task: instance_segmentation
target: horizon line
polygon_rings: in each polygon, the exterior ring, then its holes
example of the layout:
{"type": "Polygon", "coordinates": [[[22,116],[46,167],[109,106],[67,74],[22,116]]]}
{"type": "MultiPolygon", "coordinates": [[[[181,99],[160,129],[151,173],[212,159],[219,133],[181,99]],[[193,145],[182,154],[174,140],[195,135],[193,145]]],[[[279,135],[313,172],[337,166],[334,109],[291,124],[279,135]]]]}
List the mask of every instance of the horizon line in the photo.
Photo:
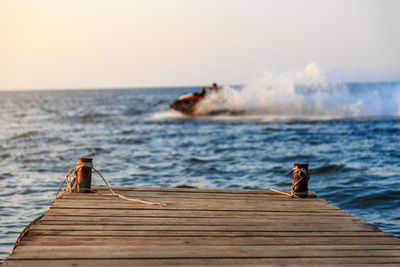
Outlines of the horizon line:
{"type": "MultiPolygon", "coordinates": [[[[79,87],[73,88],[32,88],[28,89],[24,88],[10,89],[0,89],[0,93],[3,92],[36,92],[59,91],[78,91],[83,90],[81,91],[100,90],[144,90],[167,89],[173,89],[196,88],[200,88],[205,85],[172,85],[170,86],[135,86],[129,87],[131,86],[109,87],[85,87],[77,88],[79,87]]],[[[333,82],[329,84],[393,84],[400,83],[400,80],[389,80],[385,81],[379,80],[381,81],[347,81],[333,82]]],[[[245,84],[229,84],[229,86],[236,87],[245,86],[245,84]]]]}

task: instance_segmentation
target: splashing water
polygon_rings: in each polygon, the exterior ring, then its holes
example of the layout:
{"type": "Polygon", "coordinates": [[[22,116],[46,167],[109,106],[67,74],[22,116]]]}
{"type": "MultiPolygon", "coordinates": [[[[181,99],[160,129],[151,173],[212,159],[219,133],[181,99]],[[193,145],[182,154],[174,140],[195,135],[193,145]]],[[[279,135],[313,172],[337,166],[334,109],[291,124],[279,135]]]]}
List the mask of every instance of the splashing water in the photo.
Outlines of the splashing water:
{"type": "Polygon", "coordinates": [[[240,89],[226,86],[218,93],[212,94],[199,104],[196,115],[205,115],[219,110],[245,114],[250,117],[261,116],[271,119],[279,119],[283,118],[294,119],[320,119],[386,116],[396,116],[400,114],[400,85],[391,83],[384,84],[379,83],[362,86],[358,84],[330,83],[322,74],[317,64],[311,62],[302,71],[276,74],[277,73],[265,72],[261,76],[240,89]]]}

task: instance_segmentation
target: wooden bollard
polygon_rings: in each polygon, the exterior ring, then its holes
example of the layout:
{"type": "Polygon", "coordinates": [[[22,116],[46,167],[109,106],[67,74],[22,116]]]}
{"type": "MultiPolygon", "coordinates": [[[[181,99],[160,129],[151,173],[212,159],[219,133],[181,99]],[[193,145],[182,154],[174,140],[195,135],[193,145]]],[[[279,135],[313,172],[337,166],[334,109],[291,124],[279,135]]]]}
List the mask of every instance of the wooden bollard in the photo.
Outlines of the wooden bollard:
{"type": "Polygon", "coordinates": [[[301,198],[305,198],[309,197],[308,184],[309,179],[310,177],[308,169],[308,164],[306,164],[294,163],[293,170],[293,178],[292,193],[297,196],[301,198]]]}
{"type": "Polygon", "coordinates": [[[77,190],[78,193],[87,193],[91,192],[92,167],[93,167],[91,158],[79,158],[77,162],[76,172],[77,190]]]}

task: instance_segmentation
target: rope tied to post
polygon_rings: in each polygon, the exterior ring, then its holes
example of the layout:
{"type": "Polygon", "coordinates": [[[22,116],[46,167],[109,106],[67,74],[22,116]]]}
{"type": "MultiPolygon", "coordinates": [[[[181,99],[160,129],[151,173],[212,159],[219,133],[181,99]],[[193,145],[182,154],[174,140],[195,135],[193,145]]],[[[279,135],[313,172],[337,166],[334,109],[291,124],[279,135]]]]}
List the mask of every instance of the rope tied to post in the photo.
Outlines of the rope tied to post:
{"type": "Polygon", "coordinates": [[[293,182],[290,193],[271,188],[270,190],[277,193],[289,196],[292,198],[301,198],[301,196],[307,196],[309,192],[308,189],[308,182],[310,178],[310,175],[308,169],[308,165],[307,163],[307,167],[302,165],[303,164],[294,164],[293,171],[292,171],[294,179],[293,182]],[[302,191],[298,191],[298,188],[304,189],[302,191]]]}
{"type": "Polygon", "coordinates": [[[90,168],[93,170],[101,177],[107,188],[112,194],[105,194],[90,190],[90,192],[105,195],[109,195],[116,196],[126,201],[144,204],[149,205],[156,205],[162,207],[167,205],[163,203],[151,202],[134,198],[130,198],[121,194],[116,193],[111,187],[103,175],[95,168],[94,168],[92,163],[84,162],[79,162],[77,167],[69,169],[66,173],[65,177],[59,188],[53,201],[53,202],[58,199],[62,197],[66,193],[76,193],[78,188],[77,183],[77,173],[80,168],[85,167],[90,168]],[[60,191],[66,182],[67,184],[65,191],[60,193],[60,191]]]}
{"type": "Polygon", "coordinates": [[[310,179],[310,175],[308,169],[309,168],[302,167],[295,165],[293,169],[293,174],[295,178],[297,176],[301,178],[296,181],[294,181],[291,190],[291,194],[294,195],[298,196],[301,195],[307,195],[309,191],[308,190],[308,186],[306,186],[307,189],[303,191],[298,192],[296,189],[298,185],[299,185],[303,182],[306,184],[308,184],[308,180],[310,179]]]}

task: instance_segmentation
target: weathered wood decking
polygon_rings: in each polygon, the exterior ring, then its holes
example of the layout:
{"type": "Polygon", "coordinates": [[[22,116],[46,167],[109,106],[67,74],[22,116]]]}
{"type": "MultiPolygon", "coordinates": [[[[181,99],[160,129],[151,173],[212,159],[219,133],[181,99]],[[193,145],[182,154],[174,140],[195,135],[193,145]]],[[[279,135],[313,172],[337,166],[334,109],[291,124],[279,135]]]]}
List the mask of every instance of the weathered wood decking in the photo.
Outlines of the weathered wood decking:
{"type": "MultiPolygon", "coordinates": [[[[361,266],[386,264],[396,266],[400,265],[400,240],[361,222],[357,219],[321,199],[291,199],[286,196],[275,194],[268,190],[220,190],[198,189],[150,189],[116,188],[119,193],[152,201],[167,203],[166,207],[151,206],[124,201],[116,197],[96,194],[69,194],[55,202],[44,217],[34,225],[6,262],[7,266],[137,266],[216,265],[220,266],[231,265],[338,265],[361,266]]],[[[102,192],[106,192],[104,188],[97,188],[102,192]]]]}

